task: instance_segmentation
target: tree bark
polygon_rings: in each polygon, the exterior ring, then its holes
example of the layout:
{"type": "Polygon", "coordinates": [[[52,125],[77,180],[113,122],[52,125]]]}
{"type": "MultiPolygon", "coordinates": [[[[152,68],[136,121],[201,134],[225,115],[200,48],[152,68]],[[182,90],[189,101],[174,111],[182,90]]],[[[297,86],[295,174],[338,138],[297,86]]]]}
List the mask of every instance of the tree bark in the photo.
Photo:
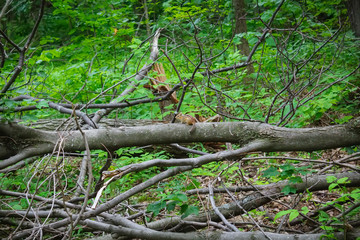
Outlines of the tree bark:
{"type": "MultiPolygon", "coordinates": [[[[247,31],[246,18],[245,20],[246,14],[246,5],[244,0],[233,0],[233,5],[235,17],[235,34],[246,33],[247,31]]],[[[244,55],[248,56],[250,52],[248,41],[244,38],[242,38],[240,44],[236,46],[240,52],[244,55]]]]}
{"type": "Polygon", "coordinates": [[[149,18],[147,3],[147,0],[143,0],[144,14],[145,14],[146,26],[147,35],[150,36],[151,32],[149,18]]]}
{"type": "MultiPolygon", "coordinates": [[[[142,146],[153,144],[187,143],[196,142],[231,142],[243,145],[257,143],[255,151],[271,152],[276,151],[310,151],[352,146],[360,144],[360,117],[347,124],[317,128],[312,128],[294,129],[272,126],[268,124],[256,122],[233,122],[211,123],[197,123],[195,132],[190,132],[192,126],[181,124],[168,124],[132,127],[108,128],[103,129],[85,130],[84,132],[87,138],[90,149],[104,149],[115,150],[122,147],[135,146],[142,146]]],[[[81,151],[85,150],[85,145],[82,134],[78,131],[70,131],[50,132],[38,130],[12,123],[0,123],[0,157],[3,161],[0,162],[0,170],[8,167],[26,158],[51,153],[57,148],[67,152],[81,151]]]]}
{"type": "Polygon", "coordinates": [[[360,1],[358,0],[348,0],[346,3],[347,8],[350,22],[353,30],[356,37],[360,37],[360,1]]]}
{"type": "MultiPolygon", "coordinates": [[[[235,17],[235,34],[246,33],[247,31],[246,18],[246,7],[245,0],[233,0],[233,5],[235,17]]],[[[250,52],[249,44],[247,40],[245,38],[241,38],[241,42],[237,47],[241,54],[246,55],[244,56],[249,56],[250,52]]],[[[250,74],[254,72],[254,69],[252,65],[248,65],[246,68],[247,70],[247,74],[250,74]]]]}
{"type": "MultiPolygon", "coordinates": [[[[103,222],[90,220],[81,221],[81,224],[96,230],[100,230],[104,232],[124,235],[136,238],[150,239],[229,239],[230,237],[242,239],[266,239],[267,236],[273,239],[317,239],[325,233],[311,234],[277,234],[266,232],[266,236],[262,233],[258,232],[239,232],[233,233],[217,231],[213,232],[208,231],[200,233],[194,231],[194,226],[180,230],[184,232],[191,231],[187,233],[171,232],[160,232],[160,230],[168,229],[177,225],[182,221],[192,222],[205,223],[211,219],[211,221],[220,221],[219,217],[211,210],[208,214],[204,212],[197,215],[191,215],[183,219],[179,217],[166,218],[150,223],[145,227],[130,221],[125,218],[105,213],[97,213],[107,220],[103,222]]],[[[289,184],[289,181],[282,181],[267,186],[259,192],[252,193],[235,202],[231,202],[223,205],[218,208],[226,218],[237,216],[245,212],[244,210],[249,211],[257,208],[271,201],[278,199],[283,196],[280,189],[289,184]]],[[[331,175],[311,176],[303,177],[303,183],[293,184],[299,194],[307,190],[313,192],[327,189],[331,183],[326,182],[327,176],[333,176],[339,179],[344,177],[348,178],[349,182],[343,185],[349,187],[355,187],[359,186],[360,182],[359,174],[351,172],[349,173],[342,173],[331,175]]],[[[65,221],[68,215],[64,210],[58,210],[49,212],[49,210],[33,211],[0,210],[0,217],[6,217],[21,218],[25,216],[28,218],[42,217],[59,218],[65,219],[58,222],[61,226],[61,221],[65,221]]],[[[39,196],[34,196],[34,200],[53,202],[57,205],[63,206],[64,202],[60,200],[47,199],[39,196]]],[[[0,195],[9,196],[26,196],[26,194],[12,192],[0,190],[0,195]]],[[[66,206],[73,209],[77,209],[81,206],[66,202],[66,206]]],[[[355,236],[359,236],[359,233],[354,233],[348,232],[346,236],[350,239],[355,236]]],[[[14,240],[26,236],[26,229],[23,235],[14,236],[14,240]]],[[[97,210],[88,209],[87,217],[97,210]]],[[[345,236],[340,233],[336,233],[340,240],[345,236]]],[[[78,217],[75,213],[72,217],[78,217]]],[[[88,217],[83,218],[88,220],[88,217]]]]}
{"type": "MultiPolygon", "coordinates": [[[[283,188],[289,184],[296,189],[297,193],[304,193],[307,189],[311,192],[323,190],[327,190],[330,184],[326,181],[327,175],[316,175],[309,177],[303,177],[303,182],[296,184],[290,184],[289,181],[282,181],[277,183],[266,185],[265,188],[260,191],[249,194],[238,201],[225,204],[219,207],[218,208],[223,215],[228,219],[234,216],[238,216],[242,214],[246,211],[250,211],[265,205],[270,202],[279,199],[285,195],[281,192],[283,188]]],[[[157,230],[161,230],[170,229],[178,224],[183,220],[179,217],[174,217],[170,218],[165,218],[148,224],[147,227],[157,230]]],[[[184,221],[203,222],[207,222],[209,218],[213,221],[218,222],[222,220],[213,211],[208,213],[201,213],[197,215],[191,215],[185,218],[184,221]]],[[[359,173],[350,172],[352,173],[342,173],[331,175],[339,179],[345,177],[347,177],[350,183],[346,184],[347,187],[358,187],[360,183],[359,173]]],[[[182,231],[192,231],[194,227],[193,225],[190,229],[185,227],[182,231]]]]}

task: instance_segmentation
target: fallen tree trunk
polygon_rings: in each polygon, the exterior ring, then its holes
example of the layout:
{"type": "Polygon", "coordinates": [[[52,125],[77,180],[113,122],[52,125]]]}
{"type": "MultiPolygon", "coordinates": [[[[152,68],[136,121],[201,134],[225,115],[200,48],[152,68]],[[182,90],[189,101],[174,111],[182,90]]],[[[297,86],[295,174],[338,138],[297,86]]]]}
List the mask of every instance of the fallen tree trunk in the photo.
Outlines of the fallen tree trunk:
{"type": "MultiPolygon", "coordinates": [[[[284,196],[282,189],[289,184],[296,189],[296,193],[302,193],[307,191],[312,192],[323,190],[327,190],[330,184],[326,179],[327,176],[334,176],[338,179],[347,177],[350,183],[344,184],[348,187],[360,187],[360,174],[352,172],[353,173],[341,173],[333,175],[317,175],[310,177],[304,177],[302,183],[294,184],[290,184],[289,181],[284,181],[268,185],[263,189],[248,195],[238,201],[229,203],[218,207],[222,214],[227,218],[229,218],[243,214],[248,211],[258,208],[270,202],[278,199],[284,196]]],[[[206,223],[210,218],[213,221],[218,222],[222,220],[213,212],[209,213],[202,213],[198,215],[194,215],[183,219],[179,217],[165,218],[161,220],[150,223],[147,226],[152,229],[161,230],[169,229],[179,224],[183,221],[196,222],[202,222],[206,223]]],[[[189,230],[185,225],[181,230],[184,231],[189,230]]],[[[194,226],[191,227],[193,230],[194,226]]]]}
{"type": "MultiPolygon", "coordinates": [[[[304,235],[311,239],[317,239],[324,233],[310,234],[283,234],[252,232],[238,232],[234,233],[224,232],[191,232],[197,227],[186,223],[205,223],[204,227],[208,221],[218,222],[222,221],[217,214],[213,211],[201,213],[197,215],[192,215],[182,219],[178,217],[165,218],[161,220],[149,223],[146,227],[132,222],[123,217],[105,213],[92,214],[97,211],[89,208],[82,218],[81,225],[97,230],[100,230],[108,233],[124,235],[131,237],[141,237],[144,239],[154,239],[155,235],[159,239],[208,239],[214,237],[217,239],[228,239],[231,237],[245,239],[265,239],[269,237],[273,239],[301,239],[304,235]],[[87,220],[88,216],[101,216],[105,218],[104,221],[99,221],[87,220]],[[173,228],[178,225],[177,232],[187,232],[189,233],[159,232],[161,231],[173,228]]],[[[238,201],[223,205],[218,208],[226,218],[234,217],[278,199],[284,196],[281,192],[282,188],[290,183],[288,181],[283,181],[266,186],[263,190],[248,195],[238,201]]],[[[313,192],[328,189],[330,183],[326,181],[327,176],[332,176],[338,178],[348,177],[348,182],[342,185],[349,187],[356,187],[360,186],[360,179],[358,173],[340,173],[338,174],[303,177],[303,183],[291,185],[297,189],[297,193],[301,193],[306,191],[313,192]]],[[[5,218],[11,217],[14,218],[30,218],[42,217],[59,218],[58,223],[60,227],[67,224],[67,220],[68,214],[62,210],[25,211],[7,210],[0,210],[0,217],[5,218]]],[[[37,196],[33,196],[34,200],[40,201],[53,202],[61,208],[65,202],[57,200],[49,199],[37,196]]],[[[23,194],[0,190],[0,195],[7,196],[20,196],[26,199],[27,194],[23,194]]],[[[336,233],[336,236],[343,237],[348,236],[350,240],[354,236],[360,236],[359,233],[353,232],[351,233],[336,233]]],[[[14,236],[15,240],[26,236],[33,230],[25,230],[14,236]]],[[[76,204],[66,203],[66,207],[73,209],[78,209],[82,207],[76,204]]],[[[45,231],[49,226],[43,226],[45,231]]],[[[74,213],[73,218],[79,216],[74,213]]],[[[52,223],[51,226],[57,223],[52,223]]]]}
{"type": "MultiPolygon", "coordinates": [[[[351,146],[360,144],[360,119],[357,119],[347,124],[317,128],[308,128],[294,129],[272,126],[268,124],[256,122],[233,122],[211,123],[197,123],[195,132],[190,132],[192,126],[181,124],[167,124],[131,127],[108,128],[89,130],[84,130],[90,149],[104,149],[115,150],[122,147],[135,146],[142,146],[152,144],[186,143],[195,142],[230,142],[242,145],[257,143],[257,149],[252,149],[258,151],[270,152],[277,151],[309,151],[351,146]]],[[[59,150],[68,152],[81,151],[85,150],[85,141],[80,131],[68,131],[51,132],[33,129],[25,126],[13,123],[0,123],[0,160],[0,169],[6,168],[26,158],[37,156],[53,152],[59,150]]]]}

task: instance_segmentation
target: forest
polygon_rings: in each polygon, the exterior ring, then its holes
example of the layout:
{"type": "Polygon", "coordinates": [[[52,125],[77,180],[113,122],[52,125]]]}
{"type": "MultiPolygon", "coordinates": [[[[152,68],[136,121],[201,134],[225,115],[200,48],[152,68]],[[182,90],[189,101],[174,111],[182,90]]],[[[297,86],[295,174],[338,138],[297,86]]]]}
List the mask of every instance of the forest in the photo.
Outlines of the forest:
{"type": "Polygon", "coordinates": [[[2,0],[0,4],[0,239],[89,239],[93,240],[136,239],[174,240],[179,239],[285,239],[360,239],[360,0],[48,0],[2,0]]]}

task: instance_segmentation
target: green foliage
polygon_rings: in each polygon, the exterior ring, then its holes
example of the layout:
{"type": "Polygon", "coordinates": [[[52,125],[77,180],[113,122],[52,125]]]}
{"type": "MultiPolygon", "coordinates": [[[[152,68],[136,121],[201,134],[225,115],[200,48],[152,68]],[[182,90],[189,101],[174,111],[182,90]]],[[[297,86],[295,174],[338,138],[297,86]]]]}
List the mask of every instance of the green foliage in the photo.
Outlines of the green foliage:
{"type": "Polygon", "coordinates": [[[354,219],[358,219],[360,212],[360,206],[353,209],[345,215],[345,210],[349,208],[348,203],[358,203],[360,200],[360,189],[355,189],[350,192],[349,189],[344,186],[344,184],[349,183],[347,177],[339,179],[333,176],[327,176],[327,182],[330,183],[329,188],[330,193],[335,191],[341,195],[336,199],[327,203],[323,205],[325,206],[332,205],[337,209],[341,211],[342,215],[340,218],[331,216],[327,213],[323,211],[320,212],[318,219],[322,224],[321,228],[327,232],[323,237],[331,239],[335,239],[334,232],[339,231],[343,231],[345,226],[347,222],[354,219]],[[330,222],[333,226],[328,226],[330,222]]]}
{"type": "MultiPolygon", "coordinates": [[[[139,19],[135,13],[142,13],[143,5],[137,1],[113,1],[109,2],[76,0],[72,1],[51,0],[52,7],[48,9],[39,30],[39,36],[32,50],[32,56],[28,61],[28,68],[33,70],[22,73],[17,82],[18,87],[30,79],[33,80],[21,90],[28,94],[49,99],[66,99],[74,103],[85,103],[96,96],[104,89],[134,74],[142,64],[137,61],[147,60],[148,41],[144,45],[140,39],[144,39],[145,19],[139,19]],[[124,61],[134,54],[125,67],[124,61]],[[44,89],[53,89],[50,93],[44,89]]],[[[308,13],[296,32],[288,35],[275,31],[268,35],[253,57],[254,61],[261,61],[261,70],[265,75],[252,74],[260,85],[250,90],[242,86],[246,72],[229,75],[230,81],[215,77],[210,83],[201,75],[196,75],[195,82],[204,86],[200,89],[186,93],[183,112],[201,112],[204,116],[212,115],[211,109],[202,107],[204,102],[213,109],[219,107],[219,92],[229,96],[222,99],[222,104],[234,116],[246,117],[244,110],[254,119],[263,119],[267,114],[262,110],[271,107],[274,94],[284,87],[283,79],[293,75],[290,68],[298,66],[318,48],[322,45],[322,40],[333,34],[339,18],[344,16],[342,3],[308,1],[302,4],[295,2],[286,2],[274,21],[273,27],[292,26],[301,19],[304,10],[308,13]],[[283,48],[288,52],[287,60],[277,56],[279,44],[287,37],[291,38],[283,48]],[[278,71],[280,67],[286,70],[279,78],[278,71]],[[312,38],[318,38],[319,42],[314,44],[312,38]],[[310,38],[303,38],[305,32],[310,38]]],[[[232,31],[232,10],[231,1],[147,1],[149,14],[148,22],[153,30],[163,26],[177,37],[174,41],[180,39],[196,46],[193,35],[197,28],[197,36],[200,41],[204,57],[212,56],[221,52],[229,41],[232,31]]],[[[312,90],[311,86],[306,87],[312,73],[319,72],[325,64],[346,64],[345,68],[319,76],[320,83],[326,85],[348,73],[357,62],[359,51],[349,32],[344,32],[330,44],[321,49],[306,65],[297,71],[297,89],[304,88],[304,92],[312,90]],[[339,52],[336,46],[341,41],[346,46],[339,52]]],[[[336,111],[344,114],[336,114],[333,118],[337,123],[344,123],[351,119],[351,114],[357,111],[356,101],[349,105],[347,99],[355,91],[354,87],[342,83],[333,86],[316,98],[300,106],[288,126],[302,127],[319,120],[326,114],[336,111]]],[[[192,76],[194,68],[189,64],[188,59],[197,64],[199,49],[183,48],[173,50],[171,58],[184,78],[192,76]]],[[[267,22],[278,5],[279,1],[260,1],[247,3],[256,7],[249,9],[247,18],[257,17],[259,12],[263,21],[267,22]]],[[[212,61],[212,68],[219,68],[245,61],[239,52],[230,48],[212,61]]],[[[151,105],[151,112],[147,111],[149,103],[122,112],[127,118],[155,118],[161,114],[157,104],[151,105]]],[[[248,21],[248,32],[235,36],[232,44],[238,44],[242,36],[249,41],[250,48],[255,45],[262,33],[257,30],[263,25],[258,21],[248,21]]],[[[63,116],[43,105],[38,111],[24,113],[31,119],[63,116]]],[[[152,96],[151,92],[140,87],[134,93],[118,100],[123,101],[152,96]]],[[[168,62],[162,61],[166,70],[167,79],[172,83],[178,83],[177,75],[168,62]]],[[[30,6],[26,4],[15,11],[19,19],[30,12],[30,6]]],[[[111,98],[110,93],[96,99],[95,103],[107,103],[111,98]]],[[[14,62],[7,62],[3,70],[6,75],[15,67],[14,62]]],[[[20,114],[13,113],[13,109],[6,106],[9,110],[6,114],[7,119],[18,118],[20,114]]],[[[280,112],[271,116],[270,122],[275,123],[281,118],[280,112]]],[[[176,43],[166,43],[164,38],[160,38],[161,44],[167,44],[169,48],[176,47],[176,43]]],[[[128,87],[128,81],[118,88],[119,93],[128,87]]],[[[279,99],[273,103],[275,109],[284,103],[279,99]]],[[[10,36],[21,36],[22,31],[13,31],[10,36]]],[[[28,29],[34,23],[30,21],[23,27],[28,29]]],[[[282,94],[281,99],[290,97],[286,91],[282,94]]],[[[298,99],[294,99],[294,104],[303,104],[298,99]]],[[[284,112],[292,111],[288,106],[284,112]]],[[[8,25],[17,24],[15,20],[8,25]]],[[[17,59],[13,53],[10,58],[17,59]]],[[[220,78],[227,75],[220,73],[220,78]]],[[[24,105],[18,102],[15,106],[24,105]]]]}
{"type": "MultiPolygon", "coordinates": [[[[168,159],[169,155],[165,151],[153,152],[154,153],[145,152],[141,149],[133,147],[129,148],[122,148],[117,150],[116,153],[118,157],[113,160],[113,165],[108,169],[111,170],[121,168],[121,167],[146,161],[154,159],[168,159]]],[[[110,196],[113,196],[118,193],[125,191],[131,188],[135,185],[144,181],[154,176],[161,171],[157,168],[150,168],[124,177],[111,184],[104,192],[110,196]]],[[[95,164],[94,168],[100,170],[104,163],[104,161],[100,161],[95,164]]],[[[105,158],[107,153],[103,151],[93,151],[101,157],[105,158]]],[[[149,198],[148,196],[144,196],[143,199],[149,198]]]]}
{"type": "Polygon", "coordinates": [[[329,187],[329,191],[332,191],[333,189],[341,186],[341,184],[350,183],[346,180],[349,178],[345,177],[340,179],[337,179],[333,176],[328,176],[327,178],[327,182],[330,183],[331,183],[329,187]]]}
{"type": "Polygon", "coordinates": [[[289,181],[295,183],[299,182],[298,178],[296,177],[292,177],[296,174],[298,174],[305,175],[311,173],[311,171],[307,170],[312,167],[310,166],[295,167],[291,164],[287,163],[283,165],[282,165],[278,168],[277,168],[273,166],[269,167],[267,170],[263,171],[263,176],[266,177],[279,177],[280,180],[289,179],[293,179],[293,181],[289,181]]]}
{"type": "MultiPolygon", "coordinates": [[[[164,27],[158,46],[167,52],[177,70],[160,51],[158,62],[163,64],[166,74],[167,82],[170,86],[179,83],[178,72],[183,80],[189,79],[193,80],[184,97],[181,112],[208,117],[214,115],[214,110],[240,118],[263,120],[268,116],[268,123],[298,127],[320,124],[324,117],[331,119],[327,124],[341,124],[349,121],[358,113],[360,104],[358,74],[341,81],[337,81],[352,71],[358,64],[360,53],[357,41],[343,20],[347,17],[343,1],[285,1],[271,26],[273,30],[267,34],[252,57],[254,72],[249,75],[249,69],[241,69],[204,76],[199,73],[207,68],[214,70],[245,62],[247,58],[236,47],[244,37],[252,50],[263,35],[264,23],[270,20],[280,1],[276,0],[247,1],[247,32],[233,36],[234,15],[231,1],[219,0],[202,1],[198,0],[186,1],[175,0],[147,1],[149,19],[144,19],[144,7],[142,1],[51,0],[34,41],[29,50],[26,61],[26,71],[22,71],[12,88],[0,101],[1,121],[20,119],[24,121],[35,121],[42,118],[60,118],[69,116],[49,108],[49,101],[60,103],[85,104],[94,99],[91,103],[128,102],[145,98],[154,99],[154,94],[144,87],[148,82],[148,78],[139,81],[132,78],[144,64],[149,63],[149,44],[146,23],[152,32],[164,27]],[[20,95],[30,95],[43,101],[29,100],[15,101],[10,99],[20,95]],[[115,98],[118,94],[133,86],[131,82],[137,83],[136,90],[127,95],[115,98]],[[16,112],[15,108],[35,106],[35,111],[16,112]],[[118,83],[122,84],[107,92],[103,91],[118,83]],[[296,31],[285,31],[296,26],[296,31]],[[201,63],[200,68],[194,73],[196,66],[201,63]],[[337,33],[341,23],[343,28],[337,33]]],[[[223,178],[236,183],[237,179],[230,179],[240,168],[235,165],[229,166],[220,162],[213,162],[159,184],[157,188],[150,188],[148,194],[140,194],[133,200],[151,202],[146,210],[156,216],[163,211],[179,214],[182,218],[199,212],[197,199],[185,196],[184,191],[202,186],[198,177],[206,176],[215,177],[221,173],[223,178]]],[[[29,35],[35,21],[36,2],[25,1],[12,9],[10,19],[3,22],[8,36],[22,46],[24,37],[29,35]]],[[[270,161],[270,167],[264,170],[259,161],[259,169],[268,182],[288,180],[290,184],[281,189],[284,194],[297,193],[292,184],[301,183],[301,176],[311,173],[310,166],[296,167],[290,161],[280,164],[270,161]]],[[[51,196],[51,183],[40,185],[24,171],[19,171],[14,175],[0,174],[0,189],[24,191],[30,186],[29,192],[37,192],[44,196],[51,196]]],[[[116,151],[117,156],[109,170],[113,170],[127,165],[155,159],[169,159],[170,155],[163,151],[150,153],[137,148],[122,148],[116,151]]],[[[104,198],[111,198],[154,176],[165,169],[151,168],[124,177],[109,185],[104,192],[104,198]]],[[[116,110],[109,118],[162,119],[159,103],[149,103],[116,110]]],[[[328,190],[342,195],[330,203],[343,211],[346,200],[359,201],[360,194],[359,190],[348,191],[344,186],[346,179],[328,179],[331,183],[328,190]]],[[[9,55],[1,72],[2,79],[11,75],[20,55],[9,46],[4,46],[9,55]]],[[[107,158],[107,151],[92,151],[97,157],[92,160],[96,179],[100,178],[99,172],[107,158]]],[[[343,224],[345,219],[335,220],[325,212],[320,212],[319,220],[330,236],[336,229],[326,223],[330,220],[343,224]]],[[[279,212],[274,219],[288,215],[290,222],[300,214],[307,214],[310,210],[304,207],[300,210],[292,209],[279,212]]],[[[7,209],[26,209],[29,205],[24,199],[8,200],[7,209]]],[[[79,173],[76,165],[69,164],[64,170],[67,176],[75,176],[79,173]]],[[[358,207],[346,216],[355,218],[359,212],[358,207]]],[[[68,187],[76,186],[74,180],[68,177],[68,187]]],[[[207,151],[202,144],[197,144],[194,148],[207,151]]],[[[83,109],[89,115],[98,109],[83,109]]],[[[254,179],[255,184],[264,184],[263,179],[254,179]]],[[[177,90],[178,99],[182,95],[184,88],[177,90]]],[[[47,183],[46,176],[42,175],[38,179],[47,183]]],[[[155,73],[149,72],[148,77],[156,77],[155,73]]],[[[6,83],[0,80],[0,89],[6,83]]],[[[357,151],[356,146],[350,151],[357,151]]],[[[312,198],[309,192],[308,201],[312,198]]],[[[253,210],[253,214],[261,214],[253,210]]]]}
{"type": "Polygon", "coordinates": [[[287,195],[291,193],[296,193],[296,188],[290,185],[291,184],[302,183],[302,178],[298,175],[303,175],[303,176],[311,173],[311,169],[310,171],[311,166],[306,166],[296,167],[291,164],[287,163],[277,167],[271,166],[267,169],[262,172],[263,177],[270,178],[272,178],[276,180],[283,180],[287,179],[289,182],[289,185],[286,185],[282,190],[282,194],[283,192],[286,196],[287,195]]]}
{"type": "Polygon", "coordinates": [[[288,209],[290,210],[282,211],[280,212],[275,215],[274,220],[278,219],[278,218],[283,216],[289,214],[289,220],[290,222],[296,218],[299,214],[298,210],[294,209],[288,209]]]}
{"type": "Polygon", "coordinates": [[[26,189],[26,185],[24,181],[24,176],[21,174],[13,176],[6,176],[5,174],[1,173],[0,174],[0,180],[1,178],[0,185],[1,189],[7,189],[18,190],[22,191],[26,189]]]}
{"type": "Polygon", "coordinates": [[[148,205],[147,210],[148,212],[152,212],[154,216],[157,216],[162,210],[166,210],[169,212],[174,211],[177,206],[180,208],[179,213],[182,214],[180,218],[184,218],[192,214],[193,214],[197,215],[199,211],[198,207],[187,204],[188,200],[188,198],[184,193],[178,192],[176,192],[169,195],[164,196],[160,201],[157,201],[148,205]]]}

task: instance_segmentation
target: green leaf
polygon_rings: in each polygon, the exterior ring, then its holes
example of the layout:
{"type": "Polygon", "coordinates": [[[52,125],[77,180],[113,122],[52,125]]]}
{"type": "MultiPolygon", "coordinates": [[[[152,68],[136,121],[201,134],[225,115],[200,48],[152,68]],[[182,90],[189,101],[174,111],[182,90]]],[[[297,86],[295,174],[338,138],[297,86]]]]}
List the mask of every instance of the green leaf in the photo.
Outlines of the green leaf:
{"type": "Polygon", "coordinates": [[[275,220],[285,215],[290,214],[289,216],[289,220],[290,222],[296,218],[299,214],[298,210],[294,209],[290,209],[288,210],[282,211],[276,214],[274,218],[274,220],[275,220]]]}
{"type": "Polygon", "coordinates": [[[290,213],[291,213],[292,209],[288,209],[290,210],[281,211],[275,215],[274,220],[276,220],[281,217],[290,213]]]}
{"type": "Polygon", "coordinates": [[[286,185],[282,190],[281,192],[285,194],[286,195],[290,194],[291,193],[296,193],[296,191],[297,189],[289,185],[286,185]]]}
{"type": "Polygon", "coordinates": [[[289,220],[290,222],[296,218],[299,214],[299,212],[297,210],[293,209],[294,210],[290,213],[289,218],[289,220]]]}
{"type": "Polygon", "coordinates": [[[345,177],[340,179],[336,182],[339,184],[342,184],[349,183],[348,178],[349,177],[345,177]]]}
{"type": "Polygon", "coordinates": [[[30,122],[35,121],[39,120],[38,119],[34,114],[27,114],[23,116],[22,119],[22,120],[26,122],[26,121],[30,122]]]}
{"type": "Polygon", "coordinates": [[[309,208],[305,206],[301,208],[302,211],[301,212],[305,215],[311,210],[307,209],[309,208]]]}
{"type": "Polygon", "coordinates": [[[191,179],[191,183],[190,183],[186,186],[186,190],[190,190],[193,189],[201,187],[199,186],[201,185],[199,181],[196,180],[198,179],[192,178],[191,179]]]}
{"type": "Polygon", "coordinates": [[[267,38],[266,37],[266,42],[269,46],[274,47],[276,46],[276,44],[273,38],[271,37],[267,38]]]}
{"type": "Polygon", "coordinates": [[[334,228],[331,226],[320,226],[320,228],[326,231],[334,231],[334,228]]]}
{"type": "Polygon", "coordinates": [[[336,183],[332,183],[331,185],[330,183],[328,190],[329,188],[329,192],[330,191],[337,187],[339,185],[336,183]]]}
{"type": "Polygon", "coordinates": [[[16,204],[11,207],[15,210],[22,210],[22,207],[18,204],[16,204]]]}
{"type": "Polygon", "coordinates": [[[281,168],[281,169],[285,171],[288,171],[295,170],[295,167],[293,165],[289,164],[285,164],[279,167],[281,168]]]}
{"type": "Polygon", "coordinates": [[[157,216],[161,210],[165,208],[166,206],[166,202],[164,201],[159,201],[152,203],[148,205],[147,210],[149,212],[153,212],[155,217],[156,216],[157,216]]]}
{"type": "Polygon", "coordinates": [[[37,101],[36,107],[39,109],[44,108],[48,108],[49,107],[48,102],[47,102],[43,100],[42,100],[38,102],[37,101]]]}
{"type": "Polygon", "coordinates": [[[353,190],[350,194],[350,196],[356,200],[359,200],[360,198],[360,189],[357,189],[353,190]]]}
{"type": "Polygon", "coordinates": [[[265,177],[269,177],[278,176],[280,174],[277,168],[276,168],[272,166],[267,169],[268,170],[263,171],[263,176],[265,177]]]}
{"type": "Polygon", "coordinates": [[[183,193],[174,193],[176,194],[172,194],[166,197],[166,199],[171,200],[183,202],[186,202],[188,200],[187,196],[183,193]]]}
{"type": "Polygon", "coordinates": [[[20,88],[16,90],[16,92],[23,95],[23,94],[27,94],[28,92],[29,91],[25,88],[20,88]]]}
{"type": "Polygon", "coordinates": [[[334,176],[327,176],[326,179],[328,183],[331,183],[336,181],[338,179],[334,176]]]}
{"type": "Polygon", "coordinates": [[[191,206],[186,205],[185,211],[181,211],[183,212],[183,216],[182,214],[181,219],[183,219],[190,215],[198,215],[199,211],[198,207],[194,206],[189,205],[191,206]]]}
{"type": "Polygon", "coordinates": [[[320,222],[324,222],[329,220],[329,216],[326,212],[322,211],[319,211],[319,220],[320,222]]]}
{"type": "Polygon", "coordinates": [[[302,183],[303,181],[301,177],[297,176],[293,177],[292,176],[289,180],[289,183],[294,183],[292,184],[298,183],[302,183]]]}
{"type": "Polygon", "coordinates": [[[177,204],[177,202],[176,201],[172,201],[168,203],[167,202],[166,209],[169,211],[173,211],[175,208],[177,204]]]}
{"type": "Polygon", "coordinates": [[[0,105],[3,105],[4,104],[7,108],[12,109],[16,107],[16,101],[8,99],[4,99],[0,100],[0,105]]]}

